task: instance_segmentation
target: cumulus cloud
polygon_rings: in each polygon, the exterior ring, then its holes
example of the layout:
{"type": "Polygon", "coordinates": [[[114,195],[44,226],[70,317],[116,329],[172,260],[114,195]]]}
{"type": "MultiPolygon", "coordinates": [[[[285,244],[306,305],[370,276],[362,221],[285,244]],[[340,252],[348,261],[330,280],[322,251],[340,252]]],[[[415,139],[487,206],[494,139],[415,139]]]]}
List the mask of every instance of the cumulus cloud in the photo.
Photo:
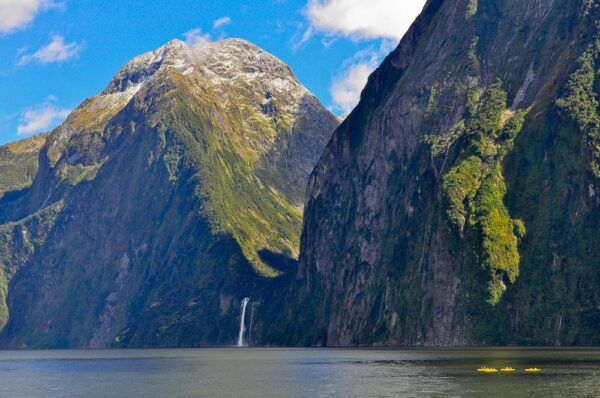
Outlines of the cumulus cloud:
{"type": "Polygon", "coordinates": [[[347,69],[343,75],[334,81],[331,87],[330,92],[333,101],[334,111],[341,111],[344,115],[349,113],[354,108],[358,102],[361,92],[374,68],[373,65],[366,63],[358,63],[347,69]]]}
{"type": "Polygon", "coordinates": [[[49,44],[43,47],[34,53],[21,56],[18,65],[23,66],[33,61],[36,61],[42,64],[47,64],[66,61],[76,56],[80,52],[83,47],[81,44],[75,43],[66,43],[61,35],[54,35],[49,44]]]}
{"type": "Polygon", "coordinates": [[[60,7],[64,4],[49,0],[0,0],[0,33],[8,33],[25,27],[32,21],[38,13],[53,8],[60,7]]]}
{"type": "Polygon", "coordinates": [[[390,40],[384,40],[378,48],[371,47],[358,52],[350,59],[346,61],[342,67],[342,71],[333,81],[329,90],[332,98],[332,103],[331,107],[334,112],[346,115],[357,105],[362,91],[367,82],[370,75],[377,67],[383,58],[393,49],[395,42],[390,40]]]}
{"type": "Polygon", "coordinates": [[[200,28],[196,28],[184,33],[184,36],[186,44],[193,48],[199,48],[211,42],[212,40],[210,33],[204,33],[200,28]]]}
{"type": "Polygon", "coordinates": [[[347,114],[355,107],[369,76],[382,60],[398,43],[421,11],[427,0],[308,0],[304,11],[308,24],[303,27],[303,34],[294,36],[291,48],[296,49],[316,36],[321,36],[321,43],[327,48],[341,38],[349,39],[356,43],[363,41],[378,41],[381,46],[378,50],[372,47],[357,53],[342,65],[338,74],[333,80],[329,90],[332,98],[331,110],[337,113],[347,114]]]}
{"type": "MultiPolygon", "coordinates": [[[[186,44],[193,48],[197,49],[202,47],[207,44],[213,41],[212,35],[208,32],[204,32],[201,28],[197,27],[183,34],[186,44]]],[[[231,18],[226,16],[217,19],[213,22],[212,33],[216,33],[214,31],[219,29],[231,23],[231,18]]],[[[222,32],[218,39],[224,38],[225,36],[222,32]]]]}
{"type": "Polygon", "coordinates": [[[22,112],[20,122],[17,128],[17,134],[20,136],[25,136],[32,135],[39,132],[50,130],[60,124],[69,114],[72,110],[57,107],[48,102],[41,105],[26,109],[22,112]]]}
{"type": "Polygon", "coordinates": [[[399,41],[423,8],[426,0],[309,0],[306,10],[306,14],[309,20],[312,29],[332,35],[341,35],[355,40],[384,38],[399,41]]]}
{"type": "Polygon", "coordinates": [[[214,21],[213,25],[213,29],[218,29],[222,27],[231,23],[231,18],[226,16],[225,16],[214,21]]]}

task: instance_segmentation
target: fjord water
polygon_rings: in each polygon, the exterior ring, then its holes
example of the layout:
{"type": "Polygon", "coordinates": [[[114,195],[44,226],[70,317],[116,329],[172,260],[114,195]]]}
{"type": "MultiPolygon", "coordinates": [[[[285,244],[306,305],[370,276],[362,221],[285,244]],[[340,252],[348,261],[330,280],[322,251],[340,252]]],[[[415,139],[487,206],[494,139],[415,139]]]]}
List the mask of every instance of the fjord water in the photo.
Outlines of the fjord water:
{"type": "Polygon", "coordinates": [[[492,397],[585,397],[600,396],[600,349],[421,349],[417,350],[365,349],[314,349],[225,348],[221,349],[56,351],[0,351],[0,397],[27,398],[48,397],[146,397],[398,397],[492,397]],[[480,374],[475,371],[480,366],[502,367],[507,365],[517,368],[518,372],[513,374],[480,374]],[[540,374],[523,374],[522,368],[535,365],[543,369],[540,374]]]}

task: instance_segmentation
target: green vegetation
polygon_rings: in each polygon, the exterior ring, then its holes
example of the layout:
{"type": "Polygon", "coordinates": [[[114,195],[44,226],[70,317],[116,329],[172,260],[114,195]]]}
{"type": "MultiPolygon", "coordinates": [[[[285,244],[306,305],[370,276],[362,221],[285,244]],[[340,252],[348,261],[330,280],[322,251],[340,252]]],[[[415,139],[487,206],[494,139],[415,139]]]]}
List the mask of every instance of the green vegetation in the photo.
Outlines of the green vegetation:
{"type": "MultiPolygon", "coordinates": [[[[577,60],[598,36],[599,2],[555,2],[541,13],[525,1],[479,2],[466,0],[449,7],[445,1],[428,1],[429,8],[438,11],[434,25],[419,24],[420,39],[401,47],[399,54],[409,54],[399,68],[397,61],[387,60],[363,92],[378,94],[366,98],[338,132],[335,144],[326,153],[330,160],[321,170],[320,180],[307,207],[306,275],[296,293],[308,292],[319,297],[313,301],[303,300],[291,315],[303,314],[305,303],[311,305],[297,334],[311,328],[310,317],[325,308],[320,325],[326,340],[339,342],[350,336],[356,344],[437,344],[597,344],[600,340],[600,274],[598,265],[600,213],[598,207],[600,185],[588,170],[599,170],[594,163],[600,101],[600,64],[595,49],[577,60]],[[383,232],[371,230],[365,220],[376,215],[360,208],[369,195],[361,192],[375,176],[389,176],[385,187],[376,191],[385,201],[377,218],[383,232]],[[407,151],[396,133],[416,121],[430,152],[407,151]],[[380,254],[376,269],[369,269],[369,287],[364,289],[365,268],[358,247],[380,254]],[[387,133],[395,139],[386,159],[377,156],[378,135],[387,133]],[[420,110],[400,118],[398,102],[410,99],[418,102],[420,110]],[[380,131],[391,113],[398,116],[394,131],[380,131]],[[445,37],[439,52],[430,52],[433,37],[445,37]],[[361,309],[359,316],[346,317],[342,308],[361,309]],[[318,266],[332,259],[337,269],[323,271],[318,266]],[[489,88],[493,76],[502,76],[503,86],[489,88]],[[459,137],[450,139],[451,124],[458,124],[459,137]],[[399,81],[394,79],[397,70],[407,71],[399,81]],[[377,168],[374,160],[384,162],[389,168],[377,168]],[[339,231],[340,236],[329,243],[327,237],[339,231]],[[339,192],[347,196],[342,202],[335,197],[339,192]],[[343,153],[343,167],[335,163],[343,153]],[[336,330],[344,330],[342,338],[335,335],[336,330]],[[383,83],[390,81],[395,85],[388,89],[383,83]],[[347,225],[366,225],[361,230],[347,225]],[[436,223],[440,214],[446,223],[436,223]]],[[[310,345],[324,340],[315,332],[310,345]]]]}
{"type": "Polygon", "coordinates": [[[557,106],[562,110],[567,117],[575,123],[584,135],[584,139],[589,151],[590,161],[590,168],[592,172],[596,177],[600,178],[600,118],[598,96],[597,88],[600,83],[596,71],[598,68],[600,53],[600,43],[597,42],[580,57],[578,69],[571,75],[566,88],[566,95],[562,98],[556,101],[557,106]]]}
{"type": "Polygon", "coordinates": [[[442,150],[446,148],[447,144],[443,137],[436,135],[425,135],[422,140],[422,142],[430,147],[432,155],[435,156],[439,155],[442,151],[442,150]]]}
{"type": "MultiPolygon", "coordinates": [[[[90,346],[113,344],[120,346],[190,346],[202,344],[229,344],[239,325],[239,295],[251,295],[258,306],[265,291],[282,282],[281,274],[294,271],[299,250],[306,172],[311,170],[338,121],[315,98],[295,84],[287,90],[270,84],[273,79],[259,74],[253,79],[228,77],[216,84],[213,73],[182,73],[176,68],[163,65],[150,76],[132,100],[131,92],[102,95],[86,100],[53,132],[37,146],[21,142],[0,148],[0,191],[13,191],[33,184],[31,189],[3,196],[0,207],[0,323],[4,344],[28,348],[90,346]],[[65,209],[53,211],[54,207],[37,210],[59,199],[64,201],[65,209]],[[41,152],[40,171],[36,161],[41,152]]],[[[251,67],[248,56],[240,54],[240,68],[246,73],[251,67]]],[[[264,59],[253,61],[262,69],[264,59]]],[[[279,73],[293,75],[284,67],[279,73]]]]}
{"type": "Polygon", "coordinates": [[[47,151],[48,158],[52,167],[56,165],[63,154],[65,148],[77,149],[82,152],[87,148],[101,145],[102,137],[105,128],[108,122],[113,118],[126,106],[130,99],[127,95],[123,95],[111,96],[98,96],[87,99],[69,115],[65,122],[66,130],[72,132],[69,134],[64,134],[58,138],[52,139],[48,146],[47,151]]]}
{"type": "Polygon", "coordinates": [[[63,202],[59,201],[19,221],[6,224],[0,226],[0,331],[5,327],[9,317],[9,310],[6,301],[8,294],[8,285],[10,280],[15,274],[27,261],[35,251],[37,247],[45,241],[47,234],[53,226],[56,219],[63,207],[63,202]]]}
{"type": "Polygon", "coordinates": [[[5,274],[3,270],[0,270],[0,330],[4,329],[4,328],[8,322],[9,318],[9,311],[7,303],[8,291],[8,279],[5,274]]]}
{"type": "Polygon", "coordinates": [[[434,112],[437,99],[438,91],[438,85],[437,83],[432,86],[430,90],[430,94],[428,99],[428,103],[427,107],[426,116],[427,117],[432,113],[434,112]]]}
{"type": "Polygon", "coordinates": [[[0,197],[6,192],[20,190],[30,186],[37,171],[38,167],[38,158],[39,152],[45,142],[46,138],[45,133],[37,136],[0,147],[0,197]]]}
{"type": "Polygon", "coordinates": [[[479,101],[472,117],[466,128],[466,134],[470,136],[473,144],[480,150],[481,141],[488,140],[493,140],[497,138],[501,125],[503,112],[506,110],[506,104],[507,98],[506,94],[502,89],[499,81],[487,90],[481,101],[479,101]]]}
{"type": "Polygon", "coordinates": [[[280,132],[275,129],[289,129],[288,122],[280,120],[276,123],[249,107],[230,102],[227,109],[223,109],[212,94],[207,91],[200,96],[191,92],[182,84],[174,95],[175,103],[168,121],[167,130],[190,135],[186,144],[169,143],[169,151],[163,159],[171,180],[176,179],[178,163],[200,161],[199,178],[202,182],[197,192],[203,203],[203,210],[216,232],[231,234],[239,244],[244,255],[259,274],[269,277],[278,276],[279,272],[262,261],[257,252],[265,249],[295,257],[298,255],[302,218],[302,213],[273,188],[266,187],[254,171],[254,165],[260,158],[261,148],[257,146],[260,139],[277,136],[280,132]],[[182,153],[197,153],[197,160],[183,158],[182,153]],[[173,150],[179,145],[190,145],[192,150],[173,150]],[[215,109],[210,113],[203,109],[215,109]],[[250,143],[241,140],[252,139],[250,143]]]}
{"type": "Polygon", "coordinates": [[[102,165],[107,159],[104,159],[103,161],[97,164],[86,166],[78,163],[73,165],[66,163],[62,163],[58,166],[57,171],[57,175],[62,179],[68,181],[70,185],[75,186],[84,181],[90,181],[94,179],[102,165]]]}
{"type": "Polygon", "coordinates": [[[506,288],[502,279],[502,274],[506,275],[511,283],[515,282],[519,273],[519,264],[520,258],[518,250],[519,239],[516,235],[517,228],[520,234],[524,234],[524,225],[522,221],[514,222],[504,204],[504,198],[506,194],[506,186],[500,164],[499,163],[483,181],[477,195],[475,218],[481,229],[483,250],[485,254],[483,266],[490,274],[492,278],[489,284],[490,302],[494,304],[498,302],[506,288]]]}
{"type": "Polygon", "coordinates": [[[449,208],[447,212],[449,218],[458,228],[461,233],[463,232],[469,211],[481,182],[481,159],[476,156],[471,156],[455,167],[444,177],[443,188],[449,203],[449,208]]]}
{"type": "Polygon", "coordinates": [[[466,227],[471,227],[477,231],[480,241],[481,265],[488,273],[490,277],[488,289],[489,294],[488,302],[495,305],[499,302],[506,288],[504,275],[511,284],[518,278],[520,258],[518,248],[519,239],[525,234],[525,226],[522,221],[512,219],[504,203],[507,188],[502,173],[502,161],[512,147],[515,138],[521,129],[525,115],[525,111],[511,112],[506,109],[507,96],[503,89],[500,81],[489,88],[480,101],[472,100],[460,143],[464,146],[460,152],[459,161],[443,177],[443,189],[448,205],[446,212],[450,221],[457,229],[462,237],[466,227]]]}
{"type": "Polygon", "coordinates": [[[469,0],[469,2],[467,6],[466,17],[468,19],[469,19],[476,15],[478,8],[478,0],[469,0]]]}
{"type": "Polygon", "coordinates": [[[479,41],[479,37],[475,36],[472,40],[469,47],[468,56],[468,60],[469,72],[471,76],[479,76],[481,72],[481,67],[479,59],[477,55],[477,48],[479,41]]]}

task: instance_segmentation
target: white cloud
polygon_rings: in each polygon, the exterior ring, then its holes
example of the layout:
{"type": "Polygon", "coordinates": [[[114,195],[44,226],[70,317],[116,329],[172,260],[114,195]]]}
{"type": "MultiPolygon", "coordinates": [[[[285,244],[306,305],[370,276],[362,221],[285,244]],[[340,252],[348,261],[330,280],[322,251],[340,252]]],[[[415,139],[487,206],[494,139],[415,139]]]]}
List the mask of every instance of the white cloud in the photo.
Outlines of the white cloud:
{"type": "Polygon", "coordinates": [[[59,62],[63,62],[74,57],[80,52],[83,47],[81,44],[75,43],[65,43],[64,38],[59,35],[54,35],[49,44],[32,54],[23,55],[18,62],[19,67],[25,65],[33,61],[36,61],[42,64],[46,64],[59,62]]]}
{"type": "MultiPolygon", "coordinates": [[[[193,48],[197,49],[202,47],[207,44],[213,41],[212,33],[205,32],[199,27],[190,30],[183,34],[186,44],[193,48]]],[[[216,30],[222,27],[231,23],[231,19],[229,17],[225,16],[214,21],[212,31],[216,30]]],[[[222,39],[226,36],[222,33],[218,39],[222,39]]]]}
{"type": "Polygon", "coordinates": [[[366,63],[359,63],[354,65],[353,65],[338,79],[333,82],[330,91],[332,98],[334,107],[334,111],[342,111],[343,114],[347,114],[355,107],[358,102],[361,92],[374,68],[373,65],[366,63]]]}
{"type": "Polygon", "coordinates": [[[218,29],[222,27],[231,23],[231,18],[226,16],[225,16],[214,21],[213,25],[213,29],[218,29]]]}
{"type": "Polygon", "coordinates": [[[399,41],[421,11],[426,0],[309,0],[306,10],[306,14],[312,27],[316,30],[329,34],[340,35],[353,39],[371,39],[384,38],[399,41]]]}
{"type": "Polygon", "coordinates": [[[61,7],[64,4],[49,0],[0,0],[0,33],[8,33],[26,27],[35,17],[39,12],[47,10],[51,8],[61,7]]]}
{"type": "Polygon", "coordinates": [[[17,128],[17,134],[21,136],[32,135],[39,132],[50,130],[60,124],[69,114],[71,110],[56,107],[50,103],[46,103],[32,108],[25,109],[22,113],[20,122],[17,128]]]}
{"type": "Polygon", "coordinates": [[[395,42],[391,40],[384,40],[378,49],[371,47],[358,52],[350,59],[346,61],[342,67],[342,72],[334,79],[330,88],[330,94],[332,98],[332,111],[346,115],[356,106],[360,98],[360,95],[367,82],[370,75],[377,67],[380,63],[383,57],[387,55],[395,46],[395,42]]]}
{"type": "Polygon", "coordinates": [[[314,33],[314,29],[311,25],[308,29],[307,28],[298,40],[297,36],[292,39],[293,42],[292,47],[295,50],[301,47],[313,37],[314,33]]]}
{"type": "Polygon", "coordinates": [[[193,48],[199,48],[211,42],[212,41],[210,33],[203,33],[200,28],[196,28],[184,33],[184,35],[186,44],[193,48]]]}

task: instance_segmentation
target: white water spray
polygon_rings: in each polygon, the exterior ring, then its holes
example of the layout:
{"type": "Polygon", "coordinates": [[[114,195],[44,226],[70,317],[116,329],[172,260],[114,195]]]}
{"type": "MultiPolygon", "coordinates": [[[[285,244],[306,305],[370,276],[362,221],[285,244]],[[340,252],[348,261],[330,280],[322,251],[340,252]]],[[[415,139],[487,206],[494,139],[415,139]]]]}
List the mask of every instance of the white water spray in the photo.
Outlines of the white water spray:
{"type": "Polygon", "coordinates": [[[244,343],[245,325],[245,317],[246,309],[247,305],[250,300],[250,298],[249,297],[245,297],[242,301],[241,306],[242,308],[240,322],[240,326],[238,339],[237,346],[240,347],[244,347],[244,343]]]}

